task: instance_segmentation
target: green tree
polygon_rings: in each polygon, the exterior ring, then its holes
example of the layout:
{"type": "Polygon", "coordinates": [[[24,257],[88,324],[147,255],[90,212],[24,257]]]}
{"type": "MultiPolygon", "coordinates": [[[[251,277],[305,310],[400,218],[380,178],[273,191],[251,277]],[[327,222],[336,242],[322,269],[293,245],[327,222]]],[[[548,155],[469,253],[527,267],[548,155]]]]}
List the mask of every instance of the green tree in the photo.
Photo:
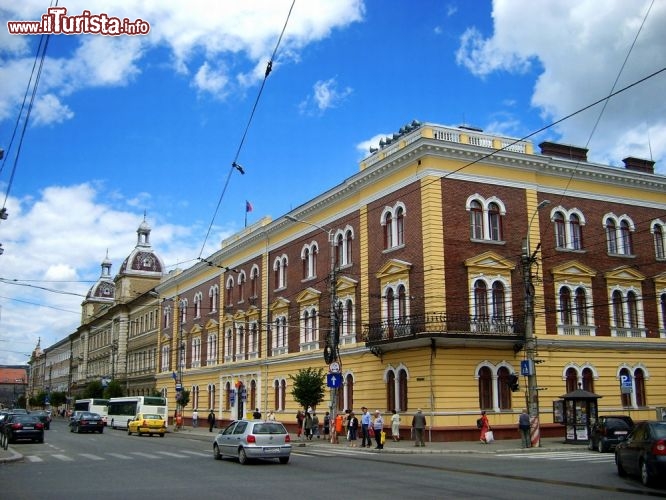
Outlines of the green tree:
{"type": "Polygon", "coordinates": [[[83,398],[102,398],[104,393],[104,388],[100,380],[93,380],[86,385],[83,395],[83,398]]]}
{"type": "Polygon", "coordinates": [[[308,368],[300,370],[294,375],[288,375],[293,383],[291,393],[295,401],[305,409],[309,406],[315,407],[324,400],[325,390],[325,373],[322,367],[317,369],[308,366],[308,368]]]}
{"type": "Polygon", "coordinates": [[[106,400],[114,397],[121,397],[125,396],[123,386],[120,382],[116,380],[112,380],[107,386],[104,390],[103,396],[106,400]]]}
{"type": "Polygon", "coordinates": [[[177,403],[182,407],[180,408],[184,408],[189,404],[190,398],[190,391],[188,390],[182,389],[184,390],[179,391],[180,396],[177,395],[177,403]]]}
{"type": "Polygon", "coordinates": [[[62,392],[52,392],[50,395],[50,405],[53,407],[58,407],[62,405],[66,402],[67,398],[66,393],[62,392]]]}

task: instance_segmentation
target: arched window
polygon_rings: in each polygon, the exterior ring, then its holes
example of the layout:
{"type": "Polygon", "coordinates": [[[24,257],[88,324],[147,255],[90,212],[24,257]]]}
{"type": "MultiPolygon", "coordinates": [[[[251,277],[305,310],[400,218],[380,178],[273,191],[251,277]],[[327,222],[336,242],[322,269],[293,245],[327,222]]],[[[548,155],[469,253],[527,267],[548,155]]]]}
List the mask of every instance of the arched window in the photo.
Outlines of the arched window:
{"type": "Polygon", "coordinates": [[[636,405],[639,407],[648,407],[647,403],[645,389],[645,377],[644,373],[642,369],[636,369],[634,373],[634,386],[636,401],[636,405]]]}
{"type": "Polygon", "coordinates": [[[575,296],[576,319],[578,326],[585,326],[588,324],[587,317],[587,306],[586,293],[584,288],[580,287],[576,289],[575,296]]]}
{"type": "Polygon", "coordinates": [[[579,216],[575,213],[570,215],[569,222],[570,222],[571,238],[571,242],[573,250],[581,250],[583,247],[583,242],[581,225],[581,221],[579,216]]]}
{"type": "Polygon", "coordinates": [[[396,409],[396,395],[395,374],[392,370],[387,373],[387,383],[386,387],[387,393],[387,399],[386,406],[387,410],[391,411],[396,409]]]}
{"type": "Polygon", "coordinates": [[[620,223],[620,229],[622,248],[622,253],[625,255],[633,255],[633,247],[631,229],[628,221],[623,219],[620,223]]]}
{"type": "Polygon", "coordinates": [[[389,211],[385,216],[384,223],[384,248],[389,249],[396,245],[393,244],[393,239],[392,235],[393,231],[393,219],[392,215],[389,211]]]}
{"type": "Polygon", "coordinates": [[[354,406],[354,399],[353,395],[354,391],[354,385],[353,376],[350,374],[348,374],[345,379],[345,389],[346,387],[345,393],[346,395],[345,408],[352,409],[354,406]]]}
{"type": "Polygon", "coordinates": [[[393,289],[389,288],[386,293],[387,315],[387,320],[389,323],[389,325],[392,325],[395,318],[395,298],[393,289]]]}
{"type": "Polygon", "coordinates": [[[480,240],[483,239],[483,208],[480,202],[474,199],[470,204],[470,224],[471,238],[480,240]]]}
{"type": "Polygon", "coordinates": [[[612,298],[613,316],[616,328],[624,328],[625,326],[622,299],[622,295],[619,290],[615,290],[612,294],[612,298]]]}
{"type": "Polygon", "coordinates": [[[553,219],[555,230],[555,240],[557,248],[566,248],[566,232],[564,216],[561,212],[557,211],[554,216],[553,219]]]}
{"type": "Polygon", "coordinates": [[[338,269],[343,263],[343,257],[345,249],[343,234],[338,234],[335,240],[335,265],[338,269]]]}
{"type": "MultiPolygon", "coordinates": [[[[621,403],[623,407],[628,408],[632,406],[631,401],[631,395],[632,394],[628,393],[621,392],[621,403]]],[[[627,368],[623,368],[620,372],[620,378],[623,378],[623,376],[627,377],[631,377],[631,375],[628,369],[627,368]]]]}
{"type": "Polygon", "coordinates": [[[281,384],[281,388],[280,395],[281,399],[279,408],[280,408],[283,412],[286,407],[286,381],[282,379],[281,384]]]}
{"type": "Polygon", "coordinates": [[[399,407],[400,411],[406,411],[409,409],[408,404],[408,394],[407,373],[404,369],[398,372],[399,403],[399,407]]]}
{"type": "Polygon", "coordinates": [[[502,223],[501,219],[500,210],[498,204],[493,202],[488,205],[489,228],[490,230],[490,239],[494,241],[500,241],[503,239],[502,228],[502,223]]]}
{"type": "Polygon", "coordinates": [[[582,372],[582,376],[583,390],[594,393],[594,374],[590,368],[584,368],[582,372]]]}
{"type": "Polygon", "coordinates": [[[479,403],[480,409],[485,410],[492,409],[493,401],[492,374],[490,368],[483,366],[485,367],[480,368],[478,375],[479,393],[479,403]]]}
{"type": "Polygon", "coordinates": [[[578,389],[578,374],[576,368],[571,367],[566,370],[566,392],[568,393],[578,389]]]}
{"type": "Polygon", "coordinates": [[[629,291],[627,294],[627,323],[629,327],[634,328],[639,328],[638,314],[638,310],[637,297],[635,292],[629,291]]]}
{"type": "Polygon", "coordinates": [[[508,410],[512,408],[512,404],[511,391],[509,385],[509,381],[510,373],[507,367],[500,367],[498,370],[498,398],[499,408],[502,410],[508,410]]]}
{"type": "Polygon", "coordinates": [[[618,254],[617,232],[617,228],[615,222],[612,218],[606,218],[606,231],[608,247],[608,252],[611,254],[618,254]]]}
{"type": "Polygon", "coordinates": [[[562,287],[560,290],[560,307],[561,321],[563,325],[572,325],[571,306],[571,295],[570,291],[568,287],[562,287]]]}
{"type": "Polygon", "coordinates": [[[256,298],[258,295],[258,289],[259,271],[258,267],[253,267],[250,273],[250,291],[251,297],[256,298]]]}
{"type": "Polygon", "coordinates": [[[407,314],[407,303],[406,290],[404,285],[398,285],[398,319],[401,321],[405,321],[407,314]]]}
{"type": "Polygon", "coordinates": [[[664,232],[662,224],[655,224],[653,228],[653,232],[655,248],[655,254],[657,259],[666,259],[666,254],[664,242],[664,232]]]}
{"type": "MultiPolygon", "coordinates": [[[[232,391],[231,384],[230,382],[226,382],[224,390],[224,408],[227,412],[231,409],[232,403],[231,405],[232,391]]],[[[209,408],[213,408],[211,407],[209,403],[209,408]]]]}
{"type": "Polygon", "coordinates": [[[493,317],[496,320],[503,320],[505,317],[505,292],[504,285],[499,281],[495,281],[492,286],[493,317]]]}
{"type": "Polygon", "coordinates": [[[404,245],[404,210],[401,206],[396,209],[396,246],[404,245]]]}
{"type": "Polygon", "coordinates": [[[274,402],[273,406],[275,410],[277,410],[281,409],[280,400],[280,384],[278,380],[273,381],[274,402]]]}
{"type": "Polygon", "coordinates": [[[475,300],[474,304],[475,308],[475,316],[477,321],[487,321],[488,317],[487,290],[487,284],[482,280],[476,280],[474,287],[474,292],[475,300]]]}
{"type": "Polygon", "coordinates": [[[345,232],[345,248],[346,252],[345,258],[343,261],[345,265],[349,265],[353,263],[352,254],[353,231],[350,229],[345,232]]]}

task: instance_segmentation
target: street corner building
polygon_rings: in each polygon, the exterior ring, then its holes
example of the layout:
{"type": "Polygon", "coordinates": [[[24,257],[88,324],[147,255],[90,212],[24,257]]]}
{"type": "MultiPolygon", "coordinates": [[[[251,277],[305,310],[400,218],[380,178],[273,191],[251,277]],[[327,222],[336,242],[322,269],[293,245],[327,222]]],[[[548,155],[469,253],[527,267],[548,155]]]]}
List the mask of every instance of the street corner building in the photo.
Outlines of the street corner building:
{"type": "Polygon", "coordinates": [[[151,230],[145,220],[140,224],[138,245],[113,277],[108,255],[102,265],[102,275],[83,304],[82,325],[66,339],[34,356],[30,391],[59,382],[73,396],[91,380],[120,380],[129,395],[163,394],[175,410],[179,389],[191,391],[181,414],[187,423],[196,408],[201,416],[212,410],[220,423],[248,416],[256,407],[295,429],[298,404],[293,400],[291,376],[303,368],[320,367],[342,378],[316,412],[358,410],[361,405],[399,413],[407,430],[417,407],[426,415],[428,440],[479,439],[475,421],[484,409],[497,438],[517,436],[516,423],[523,407],[537,412],[542,436],[563,436],[562,411],[582,437],[597,413],[630,415],[635,420],[654,418],[666,402],[666,177],[655,173],[652,161],[627,156],[619,167],[588,162],[586,149],[548,142],[539,144],[487,134],[480,130],[412,121],[370,151],[354,175],[280,218],[263,218],[222,242],[219,249],[190,268],[167,272],[147,240],[151,230]],[[595,394],[596,408],[557,406],[563,395],[578,391],[595,394]]]}

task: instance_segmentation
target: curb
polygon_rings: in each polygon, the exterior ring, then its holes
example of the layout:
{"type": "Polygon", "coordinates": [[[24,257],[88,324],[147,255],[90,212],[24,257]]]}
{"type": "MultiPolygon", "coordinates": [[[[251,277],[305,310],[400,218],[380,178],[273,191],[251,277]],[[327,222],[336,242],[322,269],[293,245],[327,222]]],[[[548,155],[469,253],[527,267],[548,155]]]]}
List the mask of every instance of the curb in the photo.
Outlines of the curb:
{"type": "Polygon", "coordinates": [[[11,448],[8,448],[8,450],[11,454],[11,456],[4,456],[0,457],[0,463],[6,463],[15,462],[23,460],[24,456],[22,454],[15,451],[11,448]]]}

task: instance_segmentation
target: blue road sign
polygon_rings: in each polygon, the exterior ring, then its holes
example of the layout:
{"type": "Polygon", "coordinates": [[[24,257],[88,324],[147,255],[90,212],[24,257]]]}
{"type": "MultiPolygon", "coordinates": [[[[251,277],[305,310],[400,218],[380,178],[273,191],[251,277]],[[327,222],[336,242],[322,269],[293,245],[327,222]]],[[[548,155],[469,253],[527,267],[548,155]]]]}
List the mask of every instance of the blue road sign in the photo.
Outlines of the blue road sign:
{"type": "Polygon", "coordinates": [[[327,375],[327,387],[332,388],[337,388],[341,386],[342,384],[342,375],[339,373],[330,373],[328,374],[327,375]]]}
{"type": "Polygon", "coordinates": [[[525,360],[521,361],[521,375],[525,376],[529,376],[534,374],[534,364],[532,360],[525,360]]]}

